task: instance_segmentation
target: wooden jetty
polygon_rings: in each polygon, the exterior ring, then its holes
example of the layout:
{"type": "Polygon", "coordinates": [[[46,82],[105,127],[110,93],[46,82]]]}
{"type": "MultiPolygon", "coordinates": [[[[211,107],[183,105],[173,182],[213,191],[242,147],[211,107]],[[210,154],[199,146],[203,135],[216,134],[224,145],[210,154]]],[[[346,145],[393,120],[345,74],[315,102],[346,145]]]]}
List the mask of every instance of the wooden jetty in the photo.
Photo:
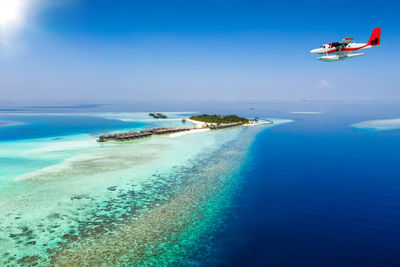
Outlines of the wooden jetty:
{"type": "Polygon", "coordinates": [[[147,137],[151,137],[153,135],[167,134],[179,132],[186,131],[190,130],[190,128],[181,128],[169,127],[166,127],[162,128],[157,128],[147,129],[140,132],[134,132],[136,131],[123,133],[104,135],[100,136],[97,141],[100,142],[104,142],[112,140],[117,141],[126,141],[138,139],[147,137]]]}
{"type": "Polygon", "coordinates": [[[238,126],[242,126],[243,124],[243,122],[236,122],[234,123],[220,124],[214,125],[216,124],[213,124],[209,126],[211,130],[214,130],[226,128],[238,126]]]}
{"type": "Polygon", "coordinates": [[[164,114],[160,113],[150,113],[148,114],[154,118],[166,118],[168,117],[164,114]]]}
{"type": "MultiPolygon", "coordinates": [[[[147,137],[151,137],[153,135],[171,134],[172,133],[187,131],[191,130],[191,128],[162,127],[164,128],[154,128],[142,130],[141,132],[135,132],[137,131],[114,134],[103,135],[98,138],[97,142],[104,142],[112,140],[117,141],[126,141],[138,139],[147,137]]],[[[203,126],[204,129],[208,127],[212,130],[222,129],[226,128],[239,126],[243,126],[245,124],[242,122],[233,122],[235,123],[217,124],[208,124],[208,126],[203,126]]],[[[149,115],[156,115],[161,113],[149,113],[149,115]]],[[[258,121],[257,117],[254,121],[258,121]]],[[[165,115],[161,114],[162,115],[166,117],[165,115]]]]}
{"type": "Polygon", "coordinates": [[[190,130],[190,128],[181,128],[169,127],[166,127],[162,128],[156,128],[148,129],[141,132],[144,132],[158,135],[161,134],[166,134],[179,132],[186,131],[190,130]]]}

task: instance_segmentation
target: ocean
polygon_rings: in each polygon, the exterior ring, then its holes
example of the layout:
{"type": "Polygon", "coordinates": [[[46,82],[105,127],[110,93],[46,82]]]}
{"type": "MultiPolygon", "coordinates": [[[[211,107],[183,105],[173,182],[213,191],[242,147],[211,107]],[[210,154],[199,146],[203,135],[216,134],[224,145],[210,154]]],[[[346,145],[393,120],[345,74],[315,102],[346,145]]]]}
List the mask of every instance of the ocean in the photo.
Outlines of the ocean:
{"type": "Polygon", "coordinates": [[[169,116],[168,120],[153,120],[141,108],[121,107],[84,106],[76,109],[66,108],[7,109],[0,113],[0,169],[0,257],[2,265],[32,264],[49,265],[98,265],[133,266],[142,265],[177,266],[399,266],[400,198],[400,125],[382,120],[400,118],[398,103],[338,103],[324,102],[274,103],[270,102],[195,106],[195,112],[182,104],[179,112],[169,107],[159,107],[169,116]],[[187,127],[180,119],[194,113],[221,113],[273,119],[274,125],[230,129],[191,134],[174,138],[162,137],[124,143],[97,144],[95,140],[99,134],[168,126],[187,127]],[[377,128],[376,122],[390,126],[377,128]]]}
{"type": "Polygon", "coordinates": [[[395,118],[397,113],[370,115],[374,107],[365,106],[358,112],[348,110],[342,114],[309,114],[301,115],[292,123],[261,132],[256,138],[251,149],[252,161],[243,179],[243,187],[237,200],[234,215],[237,224],[236,229],[230,237],[235,244],[230,253],[226,256],[228,265],[241,266],[398,266],[400,262],[399,250],[400,246],[400,130],[378,131],[371,129],[360,129],[349,126],[355,122],[369,119],[376,116],[382,118],[395,118]]]}

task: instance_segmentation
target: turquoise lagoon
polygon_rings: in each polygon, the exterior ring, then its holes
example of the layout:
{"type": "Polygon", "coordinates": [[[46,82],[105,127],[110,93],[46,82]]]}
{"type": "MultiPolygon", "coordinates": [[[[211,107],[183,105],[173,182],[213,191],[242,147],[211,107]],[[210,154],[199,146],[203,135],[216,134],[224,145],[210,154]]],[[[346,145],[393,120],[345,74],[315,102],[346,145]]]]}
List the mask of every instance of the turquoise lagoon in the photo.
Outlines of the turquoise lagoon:
{"type": "MultiPolygon", "coordinates": [[[[99,134],[142,129],[152,127],[172,126],[183,127],[181,119],[187,113],[167,113],[171,119],[163,120],[150,119],[146,113],[58,113],[14,114],[1,114],[1,120],[16,122],[0,128],[0,237],[1,265],[27,265],[34,264],[66,266],[71,265],[133,265],[137,264],[154,265],[196,264],[204,261],[204,255],[212,259],[213,234],[222,229],[224,213],[228,212],[230,200],[240,184],[240,173],[248,158],[247,152],[256,134],[268,126],[241,128],[197,133],[176,137],[163,136],[123,143],[97,143],[96,138],[99,134]]],[[[289,122],[284,120],[275,120],[276,124],[289,122]]]]}

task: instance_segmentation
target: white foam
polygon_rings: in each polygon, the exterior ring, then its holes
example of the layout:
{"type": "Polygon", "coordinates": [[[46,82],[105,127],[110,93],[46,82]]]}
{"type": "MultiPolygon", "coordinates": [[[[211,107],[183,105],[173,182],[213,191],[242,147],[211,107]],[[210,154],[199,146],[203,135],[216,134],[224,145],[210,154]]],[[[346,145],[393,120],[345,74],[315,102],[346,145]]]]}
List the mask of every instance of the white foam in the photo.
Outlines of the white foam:
{"type": "Polygon", "coordinates": [[[286,119],[270,118],[263,118],[260,120],[268,120],[273,122],[272,124],[268,124],[268,126],[275,126],[284,124],[294,122],[294,120],[290,119],[286,119]]]}
{"type": "Polygon", "coordinates": [[[356,123],[351,125],[352,127],[365,129],[382,130],[389,130],[400,129],[400,118],[396,118],[392,119],[372,120],[356,123]]]}

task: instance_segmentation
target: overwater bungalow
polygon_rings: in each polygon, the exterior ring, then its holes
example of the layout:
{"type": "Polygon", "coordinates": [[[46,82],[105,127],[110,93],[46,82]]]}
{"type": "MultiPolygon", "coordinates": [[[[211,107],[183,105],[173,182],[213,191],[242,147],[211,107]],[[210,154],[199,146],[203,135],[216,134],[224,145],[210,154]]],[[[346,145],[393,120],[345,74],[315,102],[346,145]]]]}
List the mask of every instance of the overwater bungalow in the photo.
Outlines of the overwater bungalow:
{"type": "Polygon", "coordinates": [[[164,114],[160,113],[150,113],[148,114],[154,118],[166,118],[168,117],[164,114]]]}
{"type": "Polygon", "coordinates": [[[177,132],[186,131],[190,130],[190,128],[181,128],[169,127],[165,127],[163,128],[153,128],[144,130],[139,133],[140,132],[130,132],[115,134],[103,135],[99,137],[97,141],[99,142],[103,142],[107,141],[112,140],[122,141],[131,140],[148,137],[152,136],[154,134],[156,135],[173,133],[177,132]]]}

